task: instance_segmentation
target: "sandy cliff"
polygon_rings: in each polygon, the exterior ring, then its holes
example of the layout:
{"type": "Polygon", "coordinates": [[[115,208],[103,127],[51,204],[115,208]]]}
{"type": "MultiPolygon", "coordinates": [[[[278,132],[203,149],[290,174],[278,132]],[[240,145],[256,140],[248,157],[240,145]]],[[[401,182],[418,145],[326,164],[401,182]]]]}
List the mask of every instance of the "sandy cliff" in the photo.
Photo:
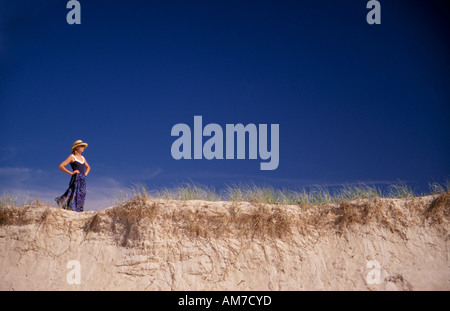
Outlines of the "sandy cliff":
{"type": "Polygon", "coordinates": [[[323,206],[284,206],[242,202],[181,201],[137,198],[124,204],[94,212],[77,213],[39,204],[29,206],[0,208],[0,290],[450,290],[449,233],[450,207],[450,193],[438,195],[407,199],[368,199],[323,206]],[[81,284],[70,284],[77,276],[81,284]],[[79,269],[71,264],[79,261],[79,269]]]}

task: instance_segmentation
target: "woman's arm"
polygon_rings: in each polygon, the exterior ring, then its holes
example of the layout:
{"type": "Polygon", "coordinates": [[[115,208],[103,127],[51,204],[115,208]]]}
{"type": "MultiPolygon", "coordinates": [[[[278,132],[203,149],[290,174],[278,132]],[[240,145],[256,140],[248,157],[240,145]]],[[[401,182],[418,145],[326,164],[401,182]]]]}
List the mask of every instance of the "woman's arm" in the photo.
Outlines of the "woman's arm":
{"type": "Polygon", "coordinates": [[[68,174],[72,175],[79,172],[80,171],[76,170],[72,172],[65,168],[68,164],[72,162],[72,156],[70,155],[67,159],[60,164],[58,168],[62,171],[68,174]]]}
{"type": "Polygon", "coordinates": [[[85,175],[86,176],[87,176],[90,170],[90,167],[86,160],[87,159],[84,159],[86,168],[85,175]]]}

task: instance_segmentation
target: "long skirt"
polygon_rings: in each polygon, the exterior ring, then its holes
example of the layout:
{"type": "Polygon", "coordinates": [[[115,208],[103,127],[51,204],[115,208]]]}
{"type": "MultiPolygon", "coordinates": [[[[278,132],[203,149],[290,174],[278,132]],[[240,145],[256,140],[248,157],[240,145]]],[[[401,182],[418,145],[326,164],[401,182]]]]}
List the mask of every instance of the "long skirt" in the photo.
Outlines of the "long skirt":
{"type": "Polygon", "coordinates": [[[84,204],[86,193],[86,177],[83,173],[80,173],[72,175],[68,188],[63,195],[59,196],[55,200],[60,208],[61,208],[78,212],[83,212],[84,204]]]}

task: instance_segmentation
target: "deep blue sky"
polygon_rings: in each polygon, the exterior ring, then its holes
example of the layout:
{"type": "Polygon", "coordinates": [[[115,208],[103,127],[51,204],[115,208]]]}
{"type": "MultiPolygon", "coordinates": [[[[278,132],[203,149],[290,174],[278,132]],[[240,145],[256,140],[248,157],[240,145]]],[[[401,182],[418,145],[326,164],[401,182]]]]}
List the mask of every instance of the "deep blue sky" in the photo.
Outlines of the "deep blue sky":
{"type": "Polygon", "coordinates": [[[366,21],[366,1],[170,1],[81,1],[81,25],[68,25],[66,21],[66,1],[8,1],[0,1],[0,190],[37,196],[49,203],[66,189],[70,177],[56,168],[69,154],[72,143],[79,138],[89,143],[84,155],[92,167],[88,180],[87,210],[105,207],[118,191],[135,183],[145,183],[151,188],[170,187],[189,178],[199,183],[217,187],[238,182],[262,184],[293,189],[314,184],[327,185],[363,182],[384,185],[401,179],[419,191],[427,191],[428,182],[442,182],[450,176],[450,58],[448,5],[443,1],[381,1],[381,25],[368,25],[366,21]],[[194,115],[202,115],[204,125],[215,122],[225,128],[226,123],[280,124],[280,163],[275,171],[260,171],[260,160],[174,160],[169,151],[175,138],[170,135],[172,126],[183,122],[193,127],[194,115]]]}

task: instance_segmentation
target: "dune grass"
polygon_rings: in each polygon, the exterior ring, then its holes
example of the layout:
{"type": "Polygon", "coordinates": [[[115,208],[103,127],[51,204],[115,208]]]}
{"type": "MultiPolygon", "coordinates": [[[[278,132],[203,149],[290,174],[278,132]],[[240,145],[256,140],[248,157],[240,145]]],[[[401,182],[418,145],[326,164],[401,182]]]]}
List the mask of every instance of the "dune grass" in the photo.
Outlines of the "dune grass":
{"type": "MultiPolygon", "coordinates": [[[[253,184],[246,184],[242,183],[227,185],[219,192],[213,187],[207,186],[190,180],[170,188],[150,189],[142,184],[135,184],[130,188],[117,193],[113,204],[123,204],[135,198],[158,198],[180,200],[230,201],[245,201],[255,203],[299,205],[317,205],[335,203],[359,199],[378,198],[408,198],[433,194],[446,193],[450,192],[450,180],[440,183],[434,182],[429,184],[429,193],[415,193],[413,189],[405,183],[400,181],[382,189],[374,185],[360,184],[349,184],[331,187],[320,185],[315,185],[308,187],[304,187],[299,190],[285,189],[277,189],[271,186],[260,186],[253,184]]],[[[8,206],[37,205],[41,204],[39,199],[27,195],[21,200],[16,196],[5,191],[0,197],[0,208],[8,206]]]]}
{"type": "Polygon", "coordinates": [[[374,185],[360,184],[350,184],[332,187],[320,185],[316,185],[298,190],[284,189],[277,189],[271,186],[260,186],[253,184],[237,184],[227,185],[219,193],[212,187],[206,186],[190,180],[189,182],[183,183],[171,188],[165,188],[153,190],[148,189],[145,185],[139,184],[135,185],[126,195],[121,195],[117,198],[117,202],[122,203],[135,197],[150,198],[148,197],[179,200],[234,201],[244,201],[256,203],[300,205],[317,205],[335,203],[359,199],[380,198],[409,198],[431,194],[445,193],[450,191],[450,182],[446,181],[443,185],[435,182],[429,184],[429,193],[415,193],[413,189],[405,183],[400,181],[394,184],[389,185],[383,189],[374,185]]]}
{"type": "Polygon", "coordinates": [[[173,188],[166,188],[160,189],[155,191],[155,196],[161,198],[173,199],[180,200],[198,200],[217,201],[222,199],[219,193],[218,195],[213,187],[205,186],[191,180],[189,182],[183,183],[173,188]]]}
{"type": "MultiPolygon", "coordinates": [[[[390,185],[382,189],[373,185],[358,184],[344,185],[337,187],[314,186],[296,191],[288,189],[277,189],[270,186],[262,187],[253,184],[249,185],[241,184],[229,185],[218,194],[213,188],[192,182],[171,188],[165,188],[157,190],[150,190],[142,185],[136,185],[131,192],[139,198],[146,204],[150,203],[142,198],[158,198],[180,200],[228,201],[231,205],[222,212],[211,212],[207,209],[192,209],[188,208],[171,211],[159,208],[159,211],[178,224],[175,231],[191,238],[218,238],[231,234],[244,238],[259,239],[288,237],[297,229],[306,234],[318,228],[336,230],[336,234],[341,234],[355,224],[363,225],[373,221],[379,222],[384,227],[405,237],[402,227],[407,226],[407,221],[401,217],[402,212],[397,209],[386,211],[382,208],[384,203],[379,200],[370,200],[359,202],[352,201],[358,199],[385,198],[412,198],[429,194],[438,194],[424,211],[424,221],[444,226],[440,229],[447,235],[445,224],[448,218],[448,210],[450,195],[448,184],[430,184],[430,193],[417,195],[407,184],[400,182],[390,185]],[[324,213],[322,208],[312,209],[311,214],[293,217],[282,205],[297,205],[301,208],[305,208],[332,203],[336,206],[324,213]],[[253,207],[247,210],[241,210],[239,206],[242,201],[250,202],[253,207]],[[270,206],[266,204],[275,204],[270,206]]],[[[133,207],[135,203],[131,200],[127,208],[133,207]]],[[[131,245],[132,241],[125,242],[120,245],[131,245]]],[[[207,202],[201,206],[208,207],[207,202]]],[[[151,204],[161,204],[156,201],[151,204]]],[[[126,232],[134,232],[130,229],[126,232]]]]}
{"type": "Polygon", "coordinates": [[[1,197],[0,198],[0,207],[14,206],[18,205],[18,198],[10,193],[5,191],[1,197]]]}
{"type": "Polygon", "coordinates": [[[397,183],[389,186],[385,194],[380,188],[373,185],[360,184],[354,185],[344,185],[337,187],[329,187],[321,185],[316,185],[296,191],[287,189],[276,189],[272,187],[261,187],[254,185],[250,186],[240,185],[227,186],[225,193],[228,199],[234,201],[245,201],[266,203],[273,204],[311,204],[315,205],[335,203],[342,201],[348,201],[358,199],[364,199],[378,197],[402,198],[415,196],[414,192],[409,186],[404,183],[397,183]]]}
{"type": "MultiPolygon", "coordinates": [[[[298,191],[240,184],[228,186],[217,194],[214,188],[191,182],[169,189],[149,190],[146,186],[138,184],[118,196],[116,204],[113,208],[98,211],[89,217],[83,226],[85,233],[85,239],[102,230],[112,232],[117,246],[130,247],[141,245],[148,231],[153,230],[148,221],[167,219],[179,224],[172,231],[189,237],[218,238],[233,234],[240,237],[253,239],[280,238],[288,237],[296,227],[304,235],[314,228],[331,228],[340,234],[354,224],[366,224],[372,221],[378,222],[393,232],[397,232],[404,237],[402,229],[409,222],[402,216],[404,211],[396,209],[383,209],[383,200],[351,201],[357,199],[384,198],[411,198],[417,195],[410,187],[403,183],[390,185],[383,190],[372,185],[345,185],[338,187],[315,186],[298,191]],[[146,200],[154,197],[168,199],[181,200],[230,201],[223,211],[213,211],[203,208],[168,208],[164,203],[146,200]],[[312,208],[310,213],[301,213],[295,217],[281,205],[287,204],[309,209],[315,205],[335,203],[331,208],[312,208]],[[242,201],[252,202],[250,209],[240,209],[242,201]]],[[[46,205],[40,216],[29,212],[41,203],[37,200],[30,200],[28,205],[18,206],[17,198],[6,192],[0,199],[0,225],[26,225],[37,221],[42,223],[53,209],[46,205]]],[[[423,210],[423,222],[437,224],[444,234],[448,235],[448,226],[450,199],[449,183],[444,184],[429,184],[430,194],[438,194],[423,210]]],[[[200,206],[208,208],[208,203],[203,202],[200,206]]],[[[407,208],[415,212],[421,209],[407,208]]]]}
{"type": "Polygon", "coordinates": [[[11,193],[7,191],[4,191],[2,195],[0,197],[0,209],[1,207],[14,206],[35,206],[40,205],[43,203],[37,198],[33,197],[28,193],[26,193],[19,198],[18,196],[11,193]]]}

